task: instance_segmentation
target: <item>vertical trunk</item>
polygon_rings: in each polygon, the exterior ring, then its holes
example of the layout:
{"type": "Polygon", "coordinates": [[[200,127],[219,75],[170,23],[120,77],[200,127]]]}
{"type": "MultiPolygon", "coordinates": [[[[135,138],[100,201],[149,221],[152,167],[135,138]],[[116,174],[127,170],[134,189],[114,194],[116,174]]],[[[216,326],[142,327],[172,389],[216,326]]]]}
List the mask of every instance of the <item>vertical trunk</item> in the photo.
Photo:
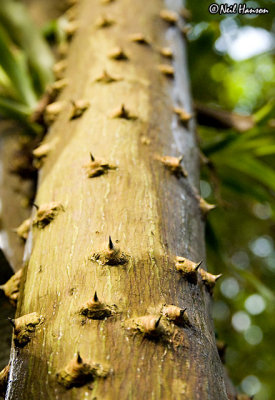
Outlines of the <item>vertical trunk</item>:
{"type": "MultiPolygon", "coordinates": [[[[40,206],[54,202],[61,204],[51,221],[37,212],[27,248],[32,247],[16,316],[36,312],[44,318],[30,335],[30,341],[26,344],[19,340],[12,348],[10,379],[6,399],[13,399],[180,399],[226,399],[221,363],[217,353],[210,314],[210,296],[199,270],[188,276],[176,269],[175,257],[180,255],[196,262],[204,258],[204,227],[197,194],[199,174],[199,159],[192,120],[184,125],[172,107],[183,107],[190,112],[190,104],[184,45],[180,30],[181,19],[171,26],[159,16],[165,5],[159,0],[118,0],[114,1],[85,0],[79,3],[78,19],[79,29],[71,46],[65,75],[69,82],[59,99],[65,103],[46,139],[51,149],[41,171],[36,203],[40,206]],[[182,156],[188,177],[174,159],[169,166],[163,156],[182,156]],[[79,100],[89,101],[90,105],[78,118],[71,118],[80,104],[79,100]],[[173,62],[160,54],[160,48],[171,46],[174,56],[173,62]],[[114,21],[110,27],[100,27],[97,19],[103,15],[114,21]],[[64,369],[78,353],[92,365],[86,367],[77,357],[65,374],[64,369]],[[96,297],[83,310],[83,306],[97,291],[98,299],[107,305],[100,306],[96,297]],[[187,310],[176,317],[178,309],[164,308],[164,304],[176,306],[187,310]],[[122,54],[115,50],[116,45],[122,47],[127,59],[117,60],[122,54]],[[98,79],[105,70],[115,79],[98,79]],[[167,67],[158,67],[163,64],[173,65],[175,74],[167,67]],[[144,43],[143,38],[130,35],[140,33],[150,42],[144,43]],[[89,165],[89,152],[96,158],[89,165]],[[104,159],[109,164],[110,170],[98,159],[104,159]],[[110,234],[113,242],[107,243],[110,234]],[[107,375],[103,379],[103,367],[107,375]]],[[[169,0],[165,6],[180,12],[181,1],[169,0]]]]}

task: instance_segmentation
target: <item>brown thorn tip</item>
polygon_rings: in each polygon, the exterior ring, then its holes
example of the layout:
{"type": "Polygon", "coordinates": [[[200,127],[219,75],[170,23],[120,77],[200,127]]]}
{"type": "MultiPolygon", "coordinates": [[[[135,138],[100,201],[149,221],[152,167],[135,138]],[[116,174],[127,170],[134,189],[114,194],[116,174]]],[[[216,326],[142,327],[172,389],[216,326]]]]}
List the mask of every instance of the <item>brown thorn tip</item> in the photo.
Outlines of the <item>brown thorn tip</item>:
{"type": "Polygon", "coordinates": [[[195,272],[196,270],[197,272],[200,267],[203,261],[202,259],[197,265],[195,268],[195,272]]]}
{"type": "Polygon", "coordinates": [[[9,317],[7,318],[9,322],[10,322],[14,329],[15,327],[15,320],[9,317]]]}
{"type": "Polygon", "coordinates": [[[95,291],[93,300],[96,302],[98,302],[98,299],[97,292],[95,291]]]}
{"type": "Polygon", "coordinates": [[[92,162],[96,161],[95,160],[95,159],[92,153],[90,151],[90,157],[92,162]]]}
{"type": "Polygon", "coordinates": [[[33,201],[32,205],[38,210],[39,208],[39,206],[35,203],[33,201]]]}
{"type": "Polygon", "coordinates": [[[80,353],[78,350],[77,355],[77,362],[78,364],[82,364],[83,361],[80,355],[80,353]]]}
{"type": "Polygon", "coordinates": [[[184,314],[187,309],[188,308],[183,308],[185,309],[181,309],[180,312],[180,317],[183,317],[184,314]]]}
{"type": "Polygon", "coordinates": [[[110,250],[111,250],[115,247],[114,246],[110,235],[109,237],[109,241],[108,245],[110,250]]]}
{"type": "Polygon", "coordinates": [[[160,316],[156,322],[155,324],[155,328],[158,328],[160,321],[162,316],[160,316]]]}

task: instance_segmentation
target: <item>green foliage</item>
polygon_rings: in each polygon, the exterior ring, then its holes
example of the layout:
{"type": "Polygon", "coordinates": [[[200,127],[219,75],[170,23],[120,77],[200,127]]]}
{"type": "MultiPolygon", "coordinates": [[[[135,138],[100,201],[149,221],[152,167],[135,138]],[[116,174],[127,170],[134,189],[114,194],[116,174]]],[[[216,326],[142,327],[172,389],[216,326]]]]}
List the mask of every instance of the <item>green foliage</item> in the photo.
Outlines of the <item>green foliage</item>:
{"type": "Polygon", "coordinates": [[[231,377],[239,390],[251,395],[255,393],[255,400],[267,400],[275,397],[275,384],[272,372],[275,366],[275,357],[272,351],[275,325],[273,316],[275,301],[274,289],[275,281],[275,246],[274,242],[275,190],[274,88],[275,76],[274,54],[267,52],[239,61],[232,59],[226,50],[220,51],[217,45],[226,25],[235,27],[237,33],[245,26],[260,27],[270,31],[273,23],[275,5],[273,1],[249,2],[249,6],[267,7],[271,12],[267,15],[255,17],[210,15],[208,11],[209,1],[203,4],[197,0],[191,0],[188,5],[193,15],[193,31],[189,36],[189,58],[192,87],[194,98],[216,110],[225,109],[230,113],[238,112],[251,115],[254,123],[248,131],[240,132],[232,127],[227,130],[215,127],[198,126],[201,148],[208,161],[202,169],[201,186],[202,195],[210,203],[215,203],[219,206],[210,214],[206,226],[206,234],[209,270],[215,273],[223,272],[224,280],[218,283],[213,311],[218,339],[223,340],[227,343],[226,363],[231,377]],[[257,302],[262,305],[262,309],[257,310],[257,302]]]}
{"type": "Polygon", "coordinates": [[[25,123],[28,123],[28,118],[36,106],[38,99],[44,92],[46,87],[53,79],[52,73],[53,57],[52,53],[39,31],[35,27],[22,3],[14,0],[0,0],[0,51],[1,55],[0,60],[0,90],[1,94],[0,103],[0,114],[5,117],[18,119],[25,123]]]}
{"type": "Polygon", "coordinates": [[[31,108],[36,102],[36,97],[33,89],[31,84],[31,80],[27,70],[26,60],[24,58],[23,54],[15,51],[12,47],[12,43],[8,35],[1,26],[0,28],[0,42],[1,62],[1,66],[9,80],[8,84],[13,86],[12,87],[16,93],[16,100],[22,103],[31,108]]]}

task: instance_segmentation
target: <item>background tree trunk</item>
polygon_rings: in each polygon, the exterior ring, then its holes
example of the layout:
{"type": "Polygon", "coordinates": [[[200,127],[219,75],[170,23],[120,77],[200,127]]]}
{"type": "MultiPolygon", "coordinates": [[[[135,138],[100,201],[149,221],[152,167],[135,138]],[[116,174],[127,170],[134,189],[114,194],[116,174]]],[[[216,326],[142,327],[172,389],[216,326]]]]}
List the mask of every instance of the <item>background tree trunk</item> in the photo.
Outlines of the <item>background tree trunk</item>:
{"type": "MultiPolygon", "coordinates": [[[[117,0],[110,2],[84,0],[79,3],[78,19],[79,29],[72,43],[68,57],[68,67],[65,75],[69,83],[59,98],[65,105],[44,141],[50,144],[51,150],[40,173],[36,202],[39,206],[52,202],[59,202],[64,207],[44,229],[34,225],[28,241],[25,257],[28,261],[16,316],[37,312],[45,321],[37,327],[29,343],[23,347],[12,346],[11,370],[6,399],[131,399],[226,399],[222,368],[217,352],[210,313],[210,295],[198,273],[197,283],[190,282],[175,268],[175,256],[182,256],[197,262],[204,258],[204,226],[197,194],[199,178],[199,156],[192,120],[185,127],[173,111],[173,106],[183,107],[190,112],[190,103],[184,44],[181,34],[182,21],[171,27],[158,15],[165,6],[161,0],[144,1],[117,0]],[[103,364],[109,371],[106,379],[98,378],[90,385],[66,389],[57,382],[56,373],[64,369],[79,351],[84,359],[103,364]],[[159,336],[154,337],[129,329],[139,324],[137,318],[147,315],[158,316],[164,303],[187,309],[190,323],[181,328],[162,317],[157,328],[159,336]],[[103,320],[93,320],[80,315],[81,306],[93,296],[96,290],[98,298],[117,312],[103,320]],[[127,262],[122,265],[102,265],[109,234],[125,255],[127,262]],[[89,164],[90,151],[96,159],[103,159],[117,168],[94,178],[88,178],[85,165],[89,164]],[[188,177],[175,177],[159,159],[160,155],[177,157],[184,154],[184,167],[188,172],[188,177]],[[70,101],[88,100],[91,106],[78,118],[71,119],[74,107],[70,101]],[[108,55],[117,46],[121,46],[127,56],[126,60],[111,59],[108,55]],[[161,64],[174,64],[175,75],[173,80],[158,69],[161,64]],[[96,26],[97,18],[104,15],[115,21],[112,26],[104,28],[96,26]],[[159,54],[159,48],[170,46],[175,56],[173,63],[159,54]],[[141,33],[150,41],[149,45],[133,42],[129,35],[141,33]],[[105,69],[116,80],[112,83],[96,82],[105,69]],[[134,118],[128,118],[113,111],[123,104],[134,118]],[[93,257],[96,252],[100,258],[93,257]]],[[[166,1],[166,7],[180,13],[181,1],[166,1]]]]}

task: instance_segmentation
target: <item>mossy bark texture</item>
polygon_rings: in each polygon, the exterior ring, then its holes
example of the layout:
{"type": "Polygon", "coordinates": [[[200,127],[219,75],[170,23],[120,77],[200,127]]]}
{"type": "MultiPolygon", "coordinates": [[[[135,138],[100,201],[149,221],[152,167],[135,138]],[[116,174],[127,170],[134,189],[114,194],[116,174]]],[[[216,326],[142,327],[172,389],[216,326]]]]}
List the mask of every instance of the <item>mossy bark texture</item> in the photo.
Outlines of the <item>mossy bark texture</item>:
{"type": "MultiPolygon", "coordinates": [[[[197,279],[190,281],[175,267],[176,255],[198,262],[204,258],[204,225],[197,195],[199,175],[199,156],[192,120],[182,122],[172,108],[181,107],[191,114],[184,44],[180,28],[184,21],[166,21],[159,15],[164,7],[180,13],[181,1],[143,0],[117,0],[113,1],[83,0],[76,6],[78,30],[70,46],[65,74],[68,84],[59,97],[64,104],[44,141],[51,145],[41,169],[36,203],[46,214],[42,224],[34,223],[27,242],[28,258],[16,317],[35,312],[41,317],[39,324],[33,327],[27,345],[12,348],[10,377],[6,399],[107,399],[189,399],[226,399],[222,367],[217,351],[210,314],[210,294],[199,273],[197,279]],[[188,174],[176,173],[171,160],[165,164],[163,156],[181,157],[181,165],[188,174]],[[171,52],[160,51],[165,47],[170,47],[175,58],[171,60],[171,52]],[[113,23],[102,24],[102,17],[109,18],[113,23]],[[80,111],[84,101],[90,105],[80,111]]],[[[34,209],[33,220],[38,220],[34,209]]]]}

